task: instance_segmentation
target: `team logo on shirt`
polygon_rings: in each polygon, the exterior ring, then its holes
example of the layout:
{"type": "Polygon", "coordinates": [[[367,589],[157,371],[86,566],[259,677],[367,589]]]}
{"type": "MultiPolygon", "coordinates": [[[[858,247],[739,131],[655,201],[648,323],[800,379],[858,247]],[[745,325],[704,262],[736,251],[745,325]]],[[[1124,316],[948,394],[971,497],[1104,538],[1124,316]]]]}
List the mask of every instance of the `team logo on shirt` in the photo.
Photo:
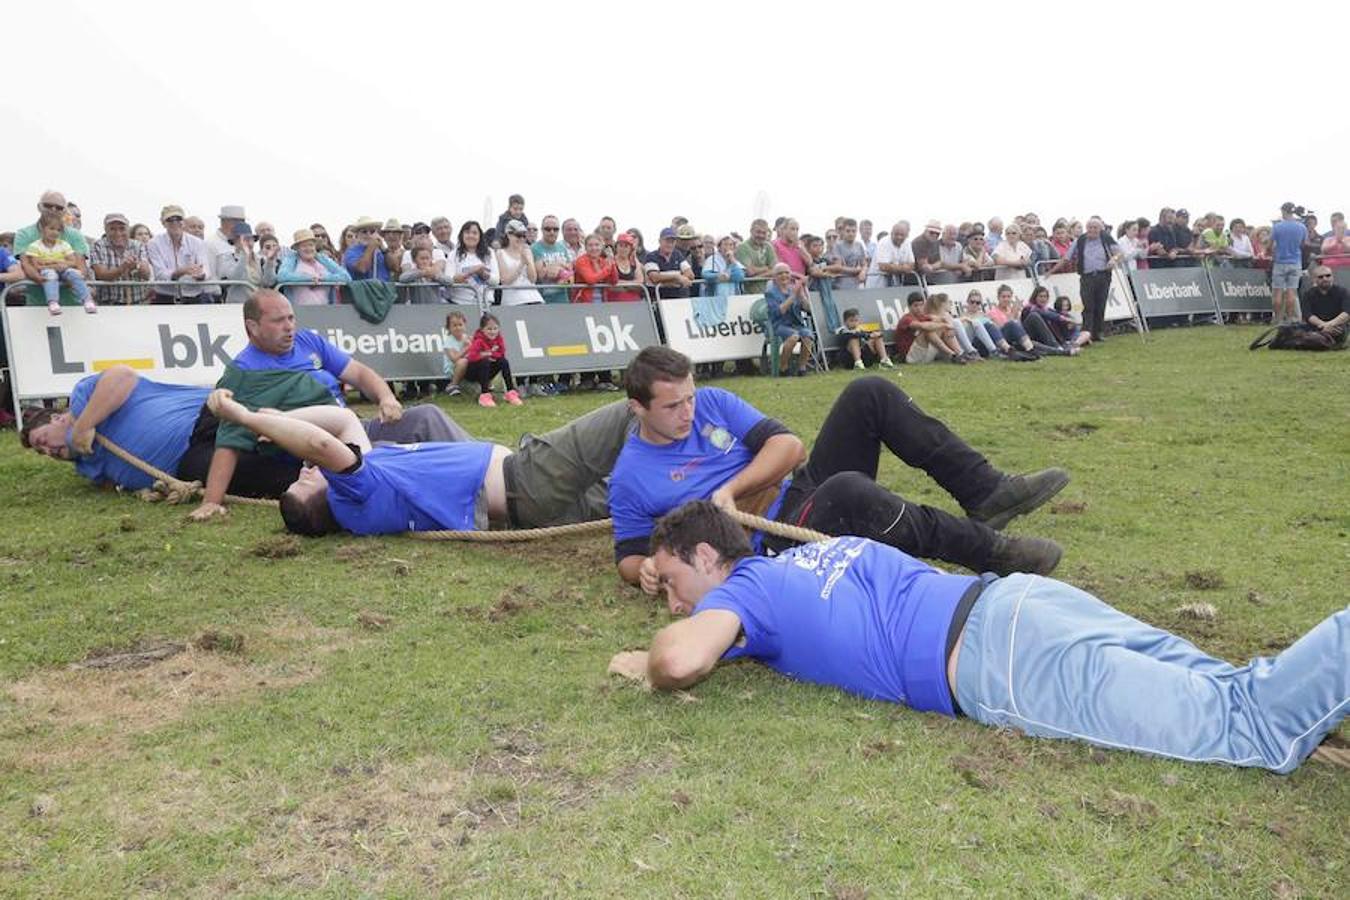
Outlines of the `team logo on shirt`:
{"type": "Polygon", "coordinates": [[[321,370],[323,366],[322,360],[317,353],[311,353],[310,356],[311,363],[314,370],[321,370]]]}
{"type": "Polygon", "coordinates": [[[731,448],[735,442],[734,436],[725,428],[708,423],[702,429],[703,436],[716,448],[725,452],[731,448]]]}

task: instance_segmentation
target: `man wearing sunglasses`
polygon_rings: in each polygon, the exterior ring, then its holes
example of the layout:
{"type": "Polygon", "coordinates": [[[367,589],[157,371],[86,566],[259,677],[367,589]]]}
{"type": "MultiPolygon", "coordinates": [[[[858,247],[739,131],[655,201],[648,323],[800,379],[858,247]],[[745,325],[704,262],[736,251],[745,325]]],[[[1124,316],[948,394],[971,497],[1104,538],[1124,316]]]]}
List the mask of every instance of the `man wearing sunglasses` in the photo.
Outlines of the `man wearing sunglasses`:
{"type": "Polygon", "coordinates": [[[181,206],[170,204],[161,210],[161,221],[165,231],[148,242],[147,251],[155,282],[177,282],[179,286],[155,285],[151,304],[198,303],[210,301],[200,283],[209,276],[208,249],[205,242],[186,231],[184,211],[181,206]]]}
{"type": "Polygon", "coordinates": [[[1310,273],[1311,285],[1302,295],[1301,304],[1306,324],[1332,337],[1338,346],[1344,346],[1350,327],[1350,292],[1344,287],[1334,283],[1332,269],[1324,265],[1316,265],[1310,273]]]}
{"type": "MultiPolygon", "coordinates": [[[[38,213],[59,213],[65,215],[68,211],[69,205],[64,195],[56,191],[48,191],[42,194],[37,204],[38,213]]],[[[87,240],[77,227],[66,225],[63,230],[62,240],[69,244],[75,252],[87,260],[90,251],[87,240]]],[[[16,230],[13,240],[13,247],[20,251],[41,238],[40,230],[36,223],[16,230]]]]}

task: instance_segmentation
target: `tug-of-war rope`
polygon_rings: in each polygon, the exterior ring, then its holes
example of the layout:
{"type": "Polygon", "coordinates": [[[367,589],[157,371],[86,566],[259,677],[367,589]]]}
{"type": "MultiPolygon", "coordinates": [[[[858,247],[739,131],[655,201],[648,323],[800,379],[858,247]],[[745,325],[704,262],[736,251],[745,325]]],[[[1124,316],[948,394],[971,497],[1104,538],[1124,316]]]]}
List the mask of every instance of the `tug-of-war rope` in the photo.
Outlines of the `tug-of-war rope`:
{"type": "MultiPolygon", "coordinates": [[[[528,529],[492,531],[469,531],[447,530],[411,532],[406,536],[422,541],[455,541],[497,543],[523,542],[561,536],[609,530],[613,521],[609,518],[585,522],[528,529]]],[[[198,496],[203,488],[199,481],[186,482],[138,458],[101,434],[95,434],[96,441],[116,457],[155,479],[154,487],[140,493],[143,499],[178,504],[198,496]]],[[[730,512],[731,517],[743,526],[803,543],[826,540],[831,536],[814,530],[781,523],[737,510],[730,512]]],[[[1310,758],[1350,770],[1350,747],[1331,746],[1324,744],[1315,750],[1310,758]]],[[[231,503],[277,507],[279,502],[273,499],[241,497],[227,494],[225,499],[231,503]]]]}

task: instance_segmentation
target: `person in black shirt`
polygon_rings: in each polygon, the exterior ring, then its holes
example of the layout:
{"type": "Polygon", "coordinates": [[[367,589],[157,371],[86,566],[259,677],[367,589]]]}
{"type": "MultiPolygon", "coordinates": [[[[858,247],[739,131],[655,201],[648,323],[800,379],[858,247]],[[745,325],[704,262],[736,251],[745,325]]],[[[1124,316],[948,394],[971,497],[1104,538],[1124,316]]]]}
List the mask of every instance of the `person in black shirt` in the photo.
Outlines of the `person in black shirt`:
{"type": "MultiPolygon", "coordinates": [[[[1158,223],[1149,229],[1148,265],[1150,269],[1160,269],[1176,267],[1178,251],[1175,211],[1170,208],[1160,210],[1158,223]]],[[[1187,229],[1188,234],[1186,247],[1189,242],[1189,233],[1187,229]]]]}
{"type": "Polygon", "coordinates": [[[1344,345],[1350,328],[1350,291],[1334,283],[1332,269],[1323,265],[1317,265],[1310,274],[1313,285],[1302,294],[1301,302],[1305,323],[1333,337],[1339,345],[1344,345]]]}

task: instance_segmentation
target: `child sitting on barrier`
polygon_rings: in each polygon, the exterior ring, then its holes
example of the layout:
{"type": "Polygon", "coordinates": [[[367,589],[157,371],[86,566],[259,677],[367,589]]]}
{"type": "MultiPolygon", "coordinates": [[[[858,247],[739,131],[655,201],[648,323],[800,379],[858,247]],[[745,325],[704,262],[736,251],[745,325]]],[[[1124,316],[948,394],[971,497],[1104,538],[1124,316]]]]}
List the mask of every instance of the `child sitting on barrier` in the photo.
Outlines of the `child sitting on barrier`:
{"type": "Polygon", "coordinates": [[[494,315],[485,313],[480,320],[480,326],[474,334],[465,354],[468,361],[467,376],[480,383],[481,392],[478,401],[484,407],[497,407],[491,389],[492,379],[500,373],[505,387],[504,400],[514,406],[524,405],[515,387],[506,354],[505,343],[500,333],[500,322],[494,315]]]}
{"type": "Polygon", "coordinates": [[[835,333],[845,342],[841,355],[851,359],[853,369],[864,370],[868,361],[874,359],[878,360],[881,367],[894,368],[885,348],[884,337],[880,330],[868,332],[861,329],[860,314],[856,308],[848,308],[843,313],[843,323],[835,333]]]}
{"type": "Polygon", "coordinates": [[[464,379],[469,363],[467,352],[469,341],[466,331],[467,322],[463,312],[453,311],[447,315],[443,332],[443,372],[449,380],[444,390],[447,396],[457,396],[462,393],[460,382],[464,379]]]}
{"type": "Polygon", "coordinates": [[[40,238],[21,250],[21,264],[26,278],[42,285],[50,315],[60,315],[62,311],[59,299],[60,285],[63,281],[70,286],[82,304],[86,313],[97,313],[97,307],[85,280],[87,276],[84,260],[62,236],[65,226],[62,214],[54,212],[43,212],[39,221],[40,238]]]}

